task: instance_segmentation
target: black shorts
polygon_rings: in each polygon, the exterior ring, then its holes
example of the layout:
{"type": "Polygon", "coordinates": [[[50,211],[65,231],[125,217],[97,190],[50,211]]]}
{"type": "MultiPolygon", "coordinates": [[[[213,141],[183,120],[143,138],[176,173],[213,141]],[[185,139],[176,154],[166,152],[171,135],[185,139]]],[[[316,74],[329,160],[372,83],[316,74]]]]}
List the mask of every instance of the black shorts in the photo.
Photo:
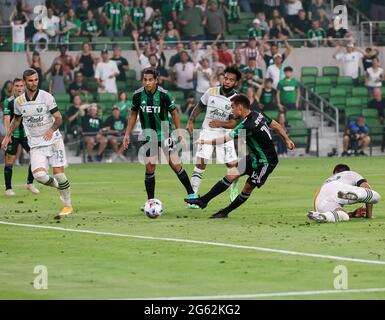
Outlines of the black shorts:
{"type": "Polygon", "coordinates": [[[176,142],[176,141],[171,138],[168,138],[161,141],[155,142],[147,142],[147,141],[142,143],[142,147],[146,145],[146,148],[148,148],[145,153],[146,157],[158,157],[159,153],[159,149],[162,149],[163,153],[167,156],[169,156],[172,154],[177,153],[176,142]],[[154,146],[153,143],[156,144],[157,142],[157,147],[154,146]]]}
{"type": "Polygon", "coordinates": [[[252,159],[248,154],[246,157],[246,169],[242,176],[245,175],[249,176],[248,180],[247,178],[247,183],[254,186],[258,188],[262,187],[266,181],[268,177],[273,171],[276,167],[276,163],[275,165],[269,164],[259,166],[255,169],[252,164],[252,159]]]}
{"type": "Polygon", "coordinates": [[[12,137],[12,142],[9,143],[7,147],[6,154],[14,156],[16,155],[18,148],[19,145],[21,145],[26,152],[29,152],[30,150],[30,146],[29,148],[28,142],[26,137],[22,138],[16,138],[12,137]]]}

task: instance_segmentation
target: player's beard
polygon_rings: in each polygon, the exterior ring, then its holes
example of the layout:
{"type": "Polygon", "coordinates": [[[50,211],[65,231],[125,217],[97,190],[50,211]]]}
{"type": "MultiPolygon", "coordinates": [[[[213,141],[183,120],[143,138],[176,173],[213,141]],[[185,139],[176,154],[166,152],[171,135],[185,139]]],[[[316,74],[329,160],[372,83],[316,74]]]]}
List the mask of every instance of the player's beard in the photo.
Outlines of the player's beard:
{"type": "Polygon", "coordinates": [[[224,84],[222,87],[223,92],[226,94],[230,93],[234,88],[232,87],[226,87],[224,84]]]}

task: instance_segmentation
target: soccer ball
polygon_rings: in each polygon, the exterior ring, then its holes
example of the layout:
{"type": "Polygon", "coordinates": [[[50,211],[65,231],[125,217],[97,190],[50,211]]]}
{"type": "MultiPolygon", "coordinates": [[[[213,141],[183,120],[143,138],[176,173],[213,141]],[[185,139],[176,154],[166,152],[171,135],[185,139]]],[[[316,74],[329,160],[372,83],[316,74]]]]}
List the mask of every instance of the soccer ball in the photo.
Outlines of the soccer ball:
{"type": "Polygon", "coordinates": [[[144,205],[144,212],[146,216],[152,219],[154,219],[158,218],[162,215],[163,211],[163,208],[162,203],[160,200],[156,199],[149,199],[144,205]]]}

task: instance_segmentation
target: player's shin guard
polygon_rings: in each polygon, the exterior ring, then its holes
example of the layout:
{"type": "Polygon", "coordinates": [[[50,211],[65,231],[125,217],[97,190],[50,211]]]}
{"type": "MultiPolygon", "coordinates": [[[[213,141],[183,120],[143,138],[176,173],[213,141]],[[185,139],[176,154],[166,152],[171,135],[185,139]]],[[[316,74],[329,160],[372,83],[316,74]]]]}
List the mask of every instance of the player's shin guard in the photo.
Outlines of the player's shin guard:
{"type": "Polygon", "coordinates": [[[148,199],[152,199],[154,198],[155,188],[155,174],[153,173],[150,174],[146,173],[145,176],[145,186],[147,194],[148,199]]]}
{"type": "Polygon", "coordinates": [[[11,185],[13,170],[13,166],[8,164],[5,164],[4,170],[5,188],[7,190],[12,189],[12,185],[11,185]]]}
{"type": "Polygon", "coordinates": [[[64,205],[68,207],[72,207],[71,201],[71,197],[70,186],[69,182],[65,174],[63,173],[58,173],[60,174],[55,174],[54,177],[57,180],[58,184],[58,189],[60,193],[62,201],[63,201],[64,205]]]}
{"type": "Polygon", "coordinates": [[[331,211],[323,213],[318,213],[321,215],[325,218],[326,222],[332,222],[332,223],[345,221],[349,221],[349,215],[345,212],[341,210],[335,210],[331,211]]]}
{"type": "Polygon", "coordinates": [[[182,168],[177,174],[178,178],[185,188],[186,190],[188,195],[193,194],[194,194],[194,191],[192,187],[188,176],[185,170],[182,168]]]}
{"type": "Polygon", "coordinates": [[[30,164],[28,170],[27,184],[32,184],[34,180],[34,177],[32,173],[31,166],[30,164]]]}
{"type": "Polygon", "coordinates": [[[203,174],[206,171],[195,167],[193,173],[192,172],[191,183],[192,187],[194,191],[194,193],[197,193],[200,186],[202,180],[203,174]]]}
{"type": "Polygon", "coordinates": [[[203,196],[201,198],[202,201],[206,203],[207,203],[215,197],[227,190],[231,184],[231,180],[230,182],[225,176],[223,179],[215,184],[210,191],[203,196]]]}
{"type": "Polygon", "coordinates": [[[33,174],[33,175],[36,181],[37,181],[42,184],[55,188],[58,188],[59,186],[58,181],[53,177],[48,175],[47,172],[43,171],[39,171],[33,174]]]}
{"type": "Polygon", "coordinates": [[[235,199],[234,201],[230,203],[230,205],[223,209],[222,208],[222,212],[227,213],[227,214],[234,210],[247,201],[247,200],[250,196],[250,193],[241,192],[235,199]]]}

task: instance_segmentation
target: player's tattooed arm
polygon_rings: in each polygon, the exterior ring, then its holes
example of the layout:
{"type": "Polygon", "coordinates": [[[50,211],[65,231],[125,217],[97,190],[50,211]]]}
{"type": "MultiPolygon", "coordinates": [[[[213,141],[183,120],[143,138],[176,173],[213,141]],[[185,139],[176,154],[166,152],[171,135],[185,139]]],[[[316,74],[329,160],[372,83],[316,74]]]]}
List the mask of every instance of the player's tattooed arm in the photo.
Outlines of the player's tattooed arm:
{"type": "Polygon", "coordinates": [[[235,128],[237,124],[236,120],[232,119],[227,121],[216,120],[212,120],[209,124],[210,127],[213,128],[220,128],[231,129],[235,128]]]}
{"type": "Polygon", "coordinates": [[[280,135],[285,142],[289,150],[293,150],[295,147],[295,145],[293,141],[291,141],[291,140],[284,129],[279,123],[274,120],[273,120],[270,125],[271,128],[280,135]]]}
{"type": "Polygon", "coordinates": [[[123,141],[123,145],[125,151],[128,147],[130,143],[130,135],[136,123],[138,115],[138,112],[131,109],[130,115],[128,120],[127,127],[125,133],[125,134],[123,141]]]}
{"type": "Polygon", "coordinates": [[[194,108],[190,115],[189,120],[188,120],[186,129],[189,133],[191,135],[193,134],[194,124],[195,119],[199,114],[202,110],[201,106],[198,103],[194,108]]]}
{"type": "MultiPolygon", "coordinates": [[[[373,218],[373,204],[367,203],[366,206],[366,218],[371,219],[373,218]]],[[[365,182],[361,184],[360,187],[368,189],[371,189],[371,186],[366,182],[365,182]]]]}
{"type": "Polygon", "coordinates": [[[54,117],[54,122],[50,129],[49,128],[43,137],[43,139],[47,141],[51,140],[54,132],[59,129],[63,122],[61,114],[58,110],[51,115],[54,117]]]}

